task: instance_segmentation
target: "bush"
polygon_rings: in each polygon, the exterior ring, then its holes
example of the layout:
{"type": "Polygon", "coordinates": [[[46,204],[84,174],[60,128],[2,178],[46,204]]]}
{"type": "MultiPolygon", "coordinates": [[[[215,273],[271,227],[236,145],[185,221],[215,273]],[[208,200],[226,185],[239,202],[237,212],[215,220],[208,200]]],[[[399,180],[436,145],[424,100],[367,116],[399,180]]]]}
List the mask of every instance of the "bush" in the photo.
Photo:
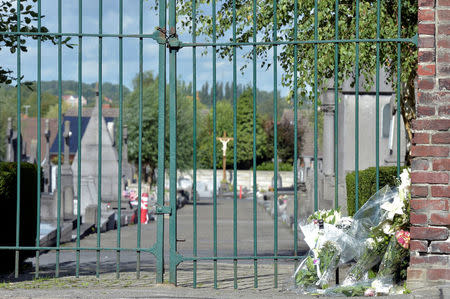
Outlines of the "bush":
{"type": "MultiPolygon", "coordinates": [[[[372,195],[376,193],[376,167],[371,167],[364,170],[359,171],[359,207],[361,207],[372,195]]],[[[383,166],[379,168],[379,187],[381,188],[388,184],[391,188],[392,187],[397,185],[397,166],[383,166]]],[[[347,198],[347,207],[349,216],[353,216],[355,212],[355,171],[354,171],[347,174],[346,178],[347,198]]]]}
{"type": "MultiPolygon", "coordinates": [[[[257,166],[257,170],[264,171],[272,171],[274,170],[274,166],[273,162],[264,162],[257,166]]],[[[278,166],[278,171],[291,171],[293,170],[293,166],[289,163],[279,163],[278,166]]]]}
{"type": "MultiPolygon", "coordinates": [[[[27,163],[21,163],[21,170],[20,225],[19,246],[35,246],[36,242],[37,222],[37,169],[35,165],[27,163]]],[[[0,203],[4,212],[0,220],[0,226],[4,228],[0,242],[1,246],[16,246],[16,220],[17,198],[17,163],[7,162],[0,162],[0,203]]],[[[12,250],[0,250],[0,272],[9,272],[14,269],[15,259],[15,252],[12,250]]],[[[19,261],[21,263],[27,258],[34,255],[34,251],[27,250],[20,252],[19,261]]]]}

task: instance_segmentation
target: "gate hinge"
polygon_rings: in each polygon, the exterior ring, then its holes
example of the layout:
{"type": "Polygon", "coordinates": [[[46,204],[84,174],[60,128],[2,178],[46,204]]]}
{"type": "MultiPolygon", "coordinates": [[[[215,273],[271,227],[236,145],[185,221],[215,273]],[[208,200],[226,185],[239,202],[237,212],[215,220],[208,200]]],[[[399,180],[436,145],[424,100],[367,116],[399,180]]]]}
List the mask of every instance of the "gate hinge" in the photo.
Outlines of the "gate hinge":
{"type": "Polygon", "coordinates": [[[182,44],[180,40],[178,39],[178,35],[175,33],[168,33],[166,29],[164,28],[157,27],[155,32],[151,35],[154,40],[158,42],[158,44],[164,44],[170,49],[178,51],[181,47],[182,49],[182,44]]]}
{"type": "Polygon", "coordinates": [[[417,33],[412,37],[411,41],[417,46],[418,46],[418,34],[417,33]]]}
{"type": "Polygon", "coordinates": [[[155,214],[159,215],[163,214],[167,214],[171,215],[172,211],[170,206],[156,206],[155,214]]]}

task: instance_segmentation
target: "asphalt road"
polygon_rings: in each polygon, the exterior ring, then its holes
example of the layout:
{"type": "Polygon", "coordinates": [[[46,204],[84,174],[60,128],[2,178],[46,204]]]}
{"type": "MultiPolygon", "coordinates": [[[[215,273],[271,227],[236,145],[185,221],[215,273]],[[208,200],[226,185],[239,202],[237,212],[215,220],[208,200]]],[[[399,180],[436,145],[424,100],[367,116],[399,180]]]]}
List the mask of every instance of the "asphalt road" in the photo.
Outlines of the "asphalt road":
{"type": "MultiPolygon", "coordinates": [[[[233,240],[233,215],[234,203],[232,198],[217,199],[217,255],[226,257],[233,256],[234,245],[233,240]]],[[[237,250],[238,256],[248,256],[253,255],[254,246],[253,233],[253,200],[242,199],[237,201],[237,250]]],[[[203,199],[197,204],[198,256],[204,257],[213,256],[214,249],[213,244],[213,199],[203,199]]],[[[178,252],[185,256],[192,256],[193,244],[193,229],[194,225],[193,216],[194,209],[191,203],[178,210],[177,226],[178,252]]],[[[271,216],[267,214],[261,206],[257,206],[257,255],[262,256],[273,255],[274,241],[274,222],[271,216]]],[[[278,255],[293,255],[294,241],[293,235],[289,228],[279,222],[278,229],[278,255]]],[[[76,253],[72,251],[60,251],[59,258],[60,276],[67,276],[74,275],[76,264],[76,253]]],[[[90,275],[96,272],[97,251],[82,251],[80,255],[80,273],[90,275]]],[[[138,225],[131,225],[121,228],[120,245],[124,248],[137,248],[138,225]]],[[[115,251],[100,251],[100,274],[112,273],[116,271],[117,255],[115,251]]],[[[156,243],[156,221],[148,224],[141,225],[141,248],[150,248],[156,243]]],[[[120,254],[120,272],[135,272],[137,267],[137,252],[127,251],[120,254]]],[[[55,273],[57,254],[53,251],[40,255],[40,271],[48,274],[55,273]]],[[[118,246],[117,240],[118,230],[112,230],[100,235],[100,246],[112,248],[118,246]]],[[[151,253],[141,253],[140,258],[140,271],[154,271],[156,259],[151,253]]],[[[169,221],[166,215],[165,224],[165,262],[168,269],[169,253],[169,221]]],[[[92,234],[81,240],[81,247],[97,247],[97,234],[92,234]]],[[[303,253],[306,249],[304,244],[299,244],[300,249],[299,254],[303,253]]],[[[65,243],[64,247],[75,247],[76,243],[65,243]]],[[[253,264],[253,260],[248,261],[242,260],[240,264],[253,264]]],[[[271,260],[262,260],[261,263],[271,263],[271,260]]],[[[34,258],[32,260],[34,267],[36,262],[34,258]]]]}

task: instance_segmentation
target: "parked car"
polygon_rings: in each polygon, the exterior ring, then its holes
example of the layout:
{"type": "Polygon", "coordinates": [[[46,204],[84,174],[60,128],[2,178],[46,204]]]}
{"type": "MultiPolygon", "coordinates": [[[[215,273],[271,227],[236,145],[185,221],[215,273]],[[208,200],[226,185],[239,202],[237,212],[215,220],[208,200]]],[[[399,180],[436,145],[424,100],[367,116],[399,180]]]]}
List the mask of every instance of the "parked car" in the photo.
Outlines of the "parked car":
{"type": "Polygon", "coordinates": [[[192,195],[193,193],[193,187],[192,180],[188,177],[182,176],[178,178],[177,183],[177,208],[181,208],[182,207],[190,201],[192,201],[193,197],[192,195]]]}

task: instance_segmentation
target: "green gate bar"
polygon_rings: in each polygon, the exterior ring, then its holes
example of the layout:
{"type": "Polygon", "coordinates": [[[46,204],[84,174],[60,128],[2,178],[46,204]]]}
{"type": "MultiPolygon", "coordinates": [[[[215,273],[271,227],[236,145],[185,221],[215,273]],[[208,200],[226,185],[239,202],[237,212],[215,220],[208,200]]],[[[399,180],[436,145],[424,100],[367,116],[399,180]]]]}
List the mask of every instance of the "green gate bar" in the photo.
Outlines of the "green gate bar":
{"type": "MultiPolygon", "coordinates": [[[[335,185],[335,203],[334,208],[337,209],[339,208],[338,188],[339,176],[338,160],[339,138],[338,122],[339,112],[339,98],[338,90],[339,84],[338,80],[339,64],[339,44],[335,42],[334,71],[334,132],[334,163],[335,185]]],[[[339,0],[335,0],[335,40],[339,39],[339,0]]]]}
{"type": "MultiPolygon", "coordinates": [[[[217,129],[216,118],[217,114],[216,99],[216,51],[217,53],[216,45],[213,45],[212,50],[213,82],[212,90],[213,110],[213,253],[214,257],[217,257],[217,164],[216,150],[217,142],[217,129]]],[[[213,35],[212,37],[213,43],[216,43],[216,0],[212,0],[212,29],[213,35]]],[[[215,259],[213,263],[214,263],[214,288],[217,289],[217,259],[215,259]]]]}
{"type": "MultiPolygon", "coordinates": [[[[21,195],[20,191],[21,163],[21,134],[19,133],[17,136],[17,196],[16,217],[16,248],[19,247],[20,221],[20,205],[21,195]]],[[[21,131],[21,67],[21,51],[20,46],[21,40],[18,34],[16,39],[17,45],[17,132],[22,132],[21,131]]],[[[19,35],[20,30],[21,22],[20,5],[20,0],[17,0],[17,30],[19,35]]],[[[17,248],[15,254],[15,278],[19,278],[19,252],[17,248]]]]}
{"type": "MultiPolygon", "coordinates": [[[[142,223],[141,225],[142,193],[142,150],[143,110],[143,39],[139,37],[139,163],[138,194],[138,212],[137,235],[137,248],[138,248],[136,260],[136,278],[139,279],[140,277],[140,255],[141,251],[139,250],[141,247],[141,231],[142,223]]],[[[139,0],[139,34],[141,35],[143,32],[143,0],[139,0]]]]}
{"type": "MultiPolygon", "coordinates": [[[[397,178],[400,178],[400,128],[401,108],[400,104],[401,96],[400,92],[401,88],[401,43],[397,41],[397,178]]],[[[401,36],[401,0],[398,0],[398,9],[397,7],[398,14],[397,18],[398,22],[397,31],[398,38],[402,37],[401,36]]]]}
{"type": "MultiPolygon", "coordinates": [[[[96,262],[96,277],[98,278],[100,274],[100,261],[101,239],[101,202],[102,188],[101,190],[102,182],[101,178],[102,174],[102,109],[103,95],[102,91],[103,79],[102,67],[103,59],[103,44],[102,37],[98,37],[98,104],[98,140],[98,168],[97,205],[97,241],[96,262]]],[[[101,35],[103,28],[103,1],[99,0],[99,26],[98,30],[101,35]]]]}
{"type": "MultiPolygon", "coordinates": [[[[298,45],[294,45],[294,80],[293,93],[294,115],[294,168],[294,221],[293,225],[294,237],[294,256],[298,256],[298,168],[297,170],[298,164],[298,81],[298,45]]],[[[294,34],[293,38],[297,40],[298,30],[298,0],[294,0],[294,34]]],[[[294,272],[297,267],[297,261],[295,261],[294,266],[294,272]]]]}
{"type": "MultiPolygon", "coordinates": [[[[158,90],[158,156],[157,195],[157,206],[160,207],[164,206],[165,182],[165,134],[166,130],[165,119],[166,113],[165,109],[166,105],[166,49],[165,44],[159,44],[159,57],[158,90]]],[[[156,279],[156,283],[163,283],[164,265],[164,215],[157,215],[157,243],[155,244],[156,252],[156,268],[157,272],[156,279]]],[[[166,28],[166,0],[164,0],[159,2],[159,27],[165,30],[166,28]]]]}
{"type": "MultiPolygon", "coordinates": [[[[193,196],[193,256],[197,258],[197,244],[198,240],[197,233],[198,226],[197,225],[197,94],[196,79],[197,81],[196,47],[192,47],[193,66],[192,64],[193,72],[193,89],[192,93],[193,97],[193,196]]],[[[196,0],[192,0],[192,7],[193,19],[192,26],[192,42],[196,44],[196,0]]],[[[193,288],[197,288],[197,260],[193,260],[193,288]]]]}
{"type": "MultiPolygon", "coordinates": [[[[359,42],[356,42],[355,47],[355,210],[357,211],[359,208],[359,82],[359,42]]],[[[355,23],[356,21],[356,39],[360,38],[359,37],[359,0],[356,0],[356,13],[355,11],[356,18],[355,23]]]]}
{"type": "MultiPolygon", "coordinates": [[[[176,285],[177,281],[177,267],[178,263],[177,256],[177,212],[176,208],[177,194],[177,145],[177,134],[176,130],[177,126],[177,89],[176,56],[177,50],[173,48],[169,48],[169,116],[170,120],[169,129],[169,160],[170,200],[171,214],[169,222],[170,258],[170,276],[169,280],[171,283],[176,285]]],[[[169,0],[169,30],[170,38],[177,36],[176,31],[176,0],[169,0]]]]}
{"type": "MultiPolygon", "coordinates": [[[[56,247],[60,247],[61,221],[60,222],[61,214],[61,199],[62,195],[61,182],[61,167],[62,129],[63,124],[62,113],[62,42],[62,38],[61,34],[58,38],[58,103],[58,164],[58,174],[57,187],[58,191],[57,196],[57,224],[56,243],[56,247]]],[[[61,0],[58,0],[58,33],[61,33],[62,29],[62,4],[61,0]]],[[[60,252],[58,249],[56,252],[56,264],[55,275],[58,279],[59,275],[59,270],[60,252]]],[[[68,158],[64,157],[66,159],[68,158]]]]}
{"type": "MultiPolygon", "coordinates": [[[[317,68],[318,60],[318,46],[315,42],[314,47],[314,211],[318,211],[318,191],[317,187],[318,181],[318,153],[317,155],[318,149],[318,87],[319,89],[318,82],[318,66],[317,68]]],[[[316,0],[314,2],[314,39],[318,41],[318,1],[316,0]]]]}
{"type": "MultiPolygon", "coordinates": [[[[237,250],[237,188],[237,138],[238,140],[237,131],[237,74],[236,47],[233,47],[232,55],[233,73],[233,138],[233,203],[233,255],[237,256],[238,251],[237,250]]],[[[233,13],[232,28],[233,42],[236,42],[236,0],[233,0],[233,13]]],[[[233,271],[234,275],[233,279],[234,287],[236,290],[238,286],[237,281],[237,260],[233,260],[233,271]]]]}
{"type": "MultiPolygon", "coordinates": [[[[40,224],[41,192],[41,132],[41,49],[41,37],[38,37],[37,46],[37,133],[37,165],[37,205],[36,242],[36,246],[39,247],[40,245],[40,224]]],[[[40,253],[37,249],[36,254],[35,279],[39,277],[39,261],[40,253]]],[[[39,0],[38,5],[38,32],[41,32],[41,4],[39,0]]]]}
{"type": "MultiPolygon", "coordinates": [[[[81,213],[81,158],[82,154],[81,147],[81,134],[76,134],[78,135],[77,146],[77,208],[77,218],[76,257],[76,277],[79,278],[80,266],[80,255],[81,253],[79,249],[81,245],[80,243],[81,213]]],[[[79,0],[78,9],[78,29],[80,34],[78,38],[78,101],[78,132],[81,132],[82,128],[82,94],[83,90],[82,87],[82,56],[83,42],[82,29],[82,0],[79,0]]]]}
{"type": "MultiPolygon", "coordinates": [[[[118,154],[118,200],[117,231],[117,237],[116,246],[120,248],[121,244],[121,228],[122,192],[122,175],[123,133],[123,38],[119,38],[119,123],[118,154]]],[[[119,34],[123,34],[123,0],[119,0],[119,34]]],[[[116,278],[119,279],[120,277],[120,253],[119,249],[116,253],[116,278]]]]}
{"type": "MultiPolygon", "coordinates": [[[[277,288],[278,286],[278,266],[276,258],[278,254],[278,189],[277,185],[278,181],[278,166],[277,143],[277,86],[277,65],[278,61],[277,52],[277,45],[273,45],[273,110],[274,114],[273,118],[274,126],[274,188],[274,246],[273,253],[275,257],[274,260],[274,287],[277,288]]],[[[273,0],[273,41],[277,41],[277,32],[278,28],[277,21],[277,0],[273,0]]]]}
{"type": "MultiPolygon", "coordinates": [[[[253,99],[253,255],[256,256],[258,251],[257,246],[257,201],[256,197],[257,187],[257,182],[256,169],[257,165],[256,156],[256,123],[257,101],[257,65],[256,67],[257,59],[256,47],[257,46],[253,45],[253,71],[252,69],[253,81],[252,85],[253,89],[252,91],[253,99]]],[[[253,42],[256,42],[257,36],[257,9],[256,0],[253,0],[253,42]]],[[[254,266],[254,288],[258,288],[258,260],[255,258],[253,262],[254,266]]]]}
{"type": "MultiPolygon", "coordinates": [[[[376,190],[378,191],[380,186],[379,177],[379,134],[380,136],[379,129],[379,97],[380,75],[380,42],[377,42],[376,45],[376,122],[375,126],[376,130],[375,136],[376,148],[376,190]]],[[[379,39],[380,37],[380,12],[381,8],[380,4],[380,0],[377,0],[377,19],[376,38],[379,39]]]]}

